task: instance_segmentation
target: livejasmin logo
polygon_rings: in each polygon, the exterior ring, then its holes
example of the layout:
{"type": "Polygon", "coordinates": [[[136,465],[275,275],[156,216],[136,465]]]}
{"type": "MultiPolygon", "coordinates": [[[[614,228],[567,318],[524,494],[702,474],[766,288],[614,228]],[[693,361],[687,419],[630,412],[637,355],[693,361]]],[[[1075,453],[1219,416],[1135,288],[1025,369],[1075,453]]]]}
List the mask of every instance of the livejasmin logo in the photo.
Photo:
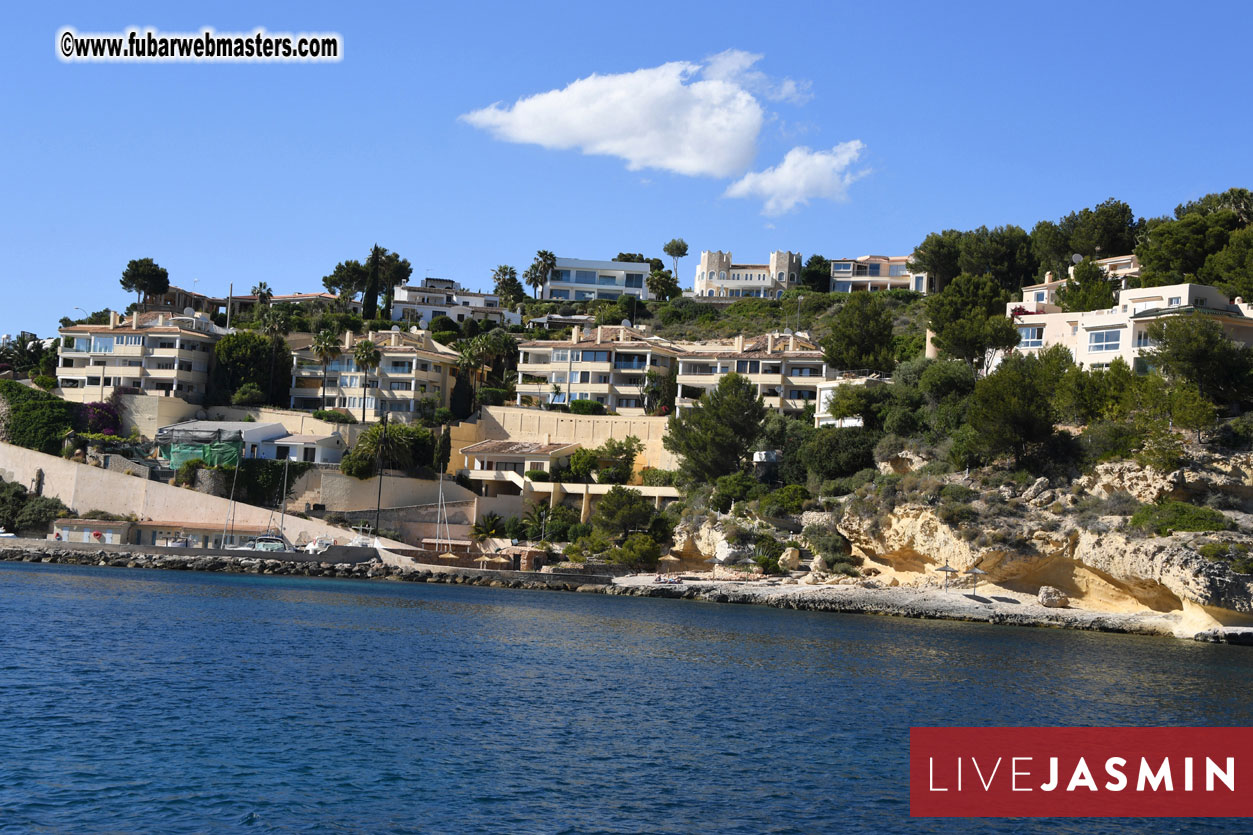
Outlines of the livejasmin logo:
{"type": "Polygon", "coordinates": [[[917,817],[1241,817],[1253,815],[1253,792],[1248,791],[1253,764],[1253,729],[1250,728],[915,728],[911,730],[911,815],[917,817]]]}

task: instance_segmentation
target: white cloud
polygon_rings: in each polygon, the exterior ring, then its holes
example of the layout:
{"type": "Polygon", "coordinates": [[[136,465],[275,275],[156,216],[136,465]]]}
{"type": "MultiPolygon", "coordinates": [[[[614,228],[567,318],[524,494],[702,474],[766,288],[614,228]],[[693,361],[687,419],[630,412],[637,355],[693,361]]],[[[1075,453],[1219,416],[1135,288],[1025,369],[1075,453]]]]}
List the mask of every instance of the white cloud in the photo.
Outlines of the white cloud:
{"type": "Polygon", "coordinates": [[[733,198],[756,197],[764,199],[763,214],[774,216],[786,213],[798,207],[807,205],[811,199],[845,200],[848,186],[867,172],[851,170],[865,147],[860,140],[840,143],[829,150],[814,151],[802,146],[791,149],[779,165],[759,172],[750,172],[727,188],[723,196],[733,198]]]}
{"type": "Polygon", "coordinates": [[[462,119],[504,141],[537,144],[548,149],[578,149],[587,154],[614,156],[625,160],[630,170],[652,168],[693,176],[729,177],[744,171],[752,162],[765,113],[755,96],[734,80],[743,70],[728,69],[724,58],[716,79],[701,74],[701,65],[678,61],[626,73],[592,76],[574,81],[562,89],[531,95],[505,107],[500,103],[462,115],[462,119]]]}
{"type": "Polygon", "coordinates": [[[788,78],[774,80],[761,71],[750,69],[765,56],[734,49],[729,49],[707,58],[702,74],[705,79],[724,81],[744,88],[771,101],[782,101],[794,104],[804,104],[812,98],[810,81],[799,81],[788,78]]]}

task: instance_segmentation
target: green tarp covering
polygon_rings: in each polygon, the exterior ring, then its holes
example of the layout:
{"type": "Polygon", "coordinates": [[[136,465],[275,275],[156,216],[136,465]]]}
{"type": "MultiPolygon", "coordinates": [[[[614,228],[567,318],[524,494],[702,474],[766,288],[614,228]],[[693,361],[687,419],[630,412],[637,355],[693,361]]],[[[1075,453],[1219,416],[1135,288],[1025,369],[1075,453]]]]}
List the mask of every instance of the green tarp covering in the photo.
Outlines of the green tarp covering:
{"type": "Polygon", "coordinates": [[[240,459],[242,451],[242,442],[217,441],[208,443],[174,443],[162,448],[161,455],[170,461],[172,468],[177,469],[189,460],[200,459],[210,466],[221,467],[234,467],[240,459]]]}

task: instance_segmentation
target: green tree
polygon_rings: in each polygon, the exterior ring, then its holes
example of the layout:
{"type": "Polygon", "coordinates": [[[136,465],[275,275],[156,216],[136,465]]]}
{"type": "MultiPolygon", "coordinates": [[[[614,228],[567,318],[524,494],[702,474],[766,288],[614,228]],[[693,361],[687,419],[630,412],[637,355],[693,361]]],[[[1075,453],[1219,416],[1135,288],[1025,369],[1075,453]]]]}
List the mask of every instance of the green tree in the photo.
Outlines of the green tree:
{"type": "Polygon", "coordinates": [[[290,384],[292,357],[282,336],[267,336],[255,331],[242,330],[227,335],[218,341],[214,350],[215,360],[213,374],[215,397],[221,402],[226,402],[244,383],[251,383],[264,392],[280,392],[286,394],[290,384]]]}
{"type": "Polygon", "coordinates": [[[681,297],[682,291],[679,283],[669,270],[654,270],[647,277],[645,281],[649,292],[654,298],[664,301],[681,297]]]}
{"type": "Polygon", "coordinates": [[[397,253],[381,248],[379,263],[379,284],[380,290],[383,294],[383,302],[380,312],[381,318],[392,319],[391,307],[394,299],[395,288],[407,283],[412,274],[412,267],[409,261],[403,258],[397,253]]]}
{"type": "Polygon", "coordinates": [[[1054,428],[1053,415],[1047,391],[1042,385],[1040,363],[1036,358],[1011,353],[994,372],[976,383],[970,406],[968,421],[979,437],[985,450],[993,456],[1010,452],[1017,467],[1033,448],[1051,437],[1054,428]]]}
{"type": "Polygon", "coordinates": [[[323,277],[322,282],[327,291],[347,300],[353,299],[356,295],[364,290],[367,279],[367,270],[358,260],[346,260],[338,264],[330,275],[323,277]]]}
{"type": "Polygon", "coordinates": [[[747,460],[759,433],[766,409],[753,384],[746,378],[732,372],[722,377],[716,388],[705,393],[696,404],[669,419],[663,445],[681,458],[681,472],[692,481],[710,481],[719,476],[740,470],[747,460]]]}
{"type": "Polygon", "coordinates": [[[688,255],[688,245],[684,239],[680,238],[675,238],[666,243],[663,247],[663,252],[668,256],[672,258],[673,268],[673,274],[677,283],[677,278],[679,274],[678,261],[688,255]]]}
{"type": "Polygon", "coordinates": [[[630,532],[647,530],[652,523],[656,513],[651,500],[644,497],[639,491],[616,484],[598,501],[597,508],[590,521],[595,528],[616,539],[626,536],[630,532]]]}
{"type": "Polygon", "coordinates": [[[1169,396],[1169,406],[1171,418],[1174,424],[1186,430],[1195,432],[1200,443],[1202,433],[1214,427],[1217,417],[1217,412],[1214,404],[1204,398],[1197,386],[1188,382],[1172,386],[1169,396]]]}
{"type": "MultiPolygon", "coordinates": [[[[288,354],[290,360],[290,352],[284,338],[290,331],[290,320],[285,310],[278,308],[268,307],[258,320],[258,329],[265,335],[270,338],[271,350],[269,379],[271,386],[275,386],[274,371],[278,353],[288,354]]],[[[266,392],[268,400],[277,405],[284,405],[281,400],[276,400],[276,391],[272,388],[266,392]]],[[[290,386],[290,380],[284,380],[281,387],[285,392],[290,386]]]]}
{"type": "Polygon", "coordinates": [[[1241,297],[1247,302],[1253,302],[1253,226],[1249,226],[1232,233],[1223,249],[1208,256],[1198,274],[1198,278],[1205,283],[1216,286],[1225,294],[1232,298],[1241,297]]]}
{"type": "Polygon", "coordinates": [[[252,287],[251,294],[256,297],[258,304],[262,306],[268,306],[274,294],[266,281],[262,281],[252,287]]]}
{"type": "Polygon", "coordinates": [[[451,457],[451,436],[449,426],[444,426],[435,444],[433,454],[433,467],[437,473],[442,473],[446,471],[451,457]]]}
{"type": "Polygon", "coordinates": [[[433,458],[436,442],[431,432],[423,427],[387,422],[380,422],[369,427],[363,432],[341,464],[341,470],[355,478],[369,478],[378,472],[379,468],[410,471],[426,466],[433,458]]]}
{"type": "Polygon", "coordinates": [[[1136,217],[1128,204],[1112,197],[1092,208],[1072,212],[1055,222],[1042,221],[1033,228],[1031,235],[1032,252],[1040,264],[1040,273],[1050,271],[1058,278],[1065,276],[1074,253],[1092,259],[1128,254],[1133,251],[1145,221],[1136,217]]]}
{"type": "Polygon", "coordinates": [[[985,371],[997,351],[1007,350],[1017,345],[1019,336],[1011,320],[1005,316],[1005,306],[1009,300],[1009,294],[991,275],[958,275],[941,293],[927,297],[926,306],[935,345],[949,355],[969,363],[978,374],[985,371]]]}
{"type": "Polygon", "coordinates": [[[364,320],[368,322],[376,318],[378,310],[378,296],[380,288],[381,272],[384,249],[374,243],[366,264],[366,279],[363,291],[362,302],[362,315],[364,320]]]}
{"type": "Polygon", "coordinates": [[[893,319],[879,295],[864,291],[858,291],[850,294],[832,321],[830,332],[822,341],[825,362],[835,369],[864,369],[889,374],[895,365],[892,346],[893,319]]]}
{"type": "Polygon", "coordinates": [[[142,258],[129,261],[120,280],[122,287],[129,292],[135,292],[141,302],[144,295],[159,295],[169,291],[169,279],[167,270],[161,267],[151,258],[142,258]]]}
{"type": "Polygon", "coordinates": [[[495,269],[492,276],[493,282],[493,292],[499,296],[501,305],[505,309],[512,310],[519,304],[525,301],[525,290],[518,278],[517,270],[513,266],[501,264],[495,269]]]}
{"type": "MultiPolygon", "coordinates": [[[[363,372],[362,422],[366,421],[366,403],[369,392],[369,377],[370,371],[377,368],[381,361],[382,355],[379,346],[370,340],[361,340],[353,346],[353,360],[359,371],[363,372]]],[[[376,400],[379,398],[376,389],[376,400]]]]}
{"type": "Polygon", "coordinates": [[[631,533],[620,546],[610,549],[607,554],[608,562],[629,566],[637,570],[651,570],[657,566],[661,554],[660,547],[647,533],[631,533]]]}
{"type": "Polygon", "coordinates": [[[801,458],[805,461],[810,472],[825,480],[844,477],[874,466],[874,449],[881,436],[878,432],[862,427],[824,427],[816,430],[801,450],[801,458]]]}
{"type": "Polygon", "coordinates": [[[808,258],[800,274],[800,282],[803,287],[816,292],[825,293],[831,291],[831,272],[830,261],[821,255],[815,254],[808,258]]]}
{"type": "Polygon", "coordinates": [[[1232,232],[1240,227],[1238,216],[1231,210],[1220,210],[1209,214],[1189,213],[1177,220],[1151,221],[1136,251],[1141,264],[1141,280],[1144,286],[1159,286],[1195,280],[1210,256],[1220,252],[1227,246],[1232,232]]]}
{"type": "Polygon", "coordinates": [[[334,331],[327,329],[318,332],[312,340],[311,349],[314,356],[320,364],[322,369],[322,408],[329,408],[326,398],[327,369],[328,365],[342,354],[342,347],[339,335],[334,331]]]}
{"type": "Polygon", "coordinates": [[[1114,306],[1119,281],[1106,275],[1105,271],[1091,259],[1086,258],[1074,267],[1073,274],[1057,292],[1057,301],[1065,312],[1081,312],[1099,310],[1108,310],[1114,306]]]}
{"type": "Polygon", "coordinates": [[[535,298],[539,298],[539,290],[548,280],[551,273],[556,267],[556,258],[551,251],[539,250],[532,264],[524,273],[524,281],[526,285],[534,288],[535,298]]]}
{"type": "Polygon", "coordinates": [[[678,389],[677,379],[678,365],[677,360],[663,371],[651,367],[646,373],[641,389],[641,394],[646,412],[651,415],[667,415],[673,411],[678,389]]]}
{"type": "Polygon", "coordinates": [[[908,263],[908,269],[914,273],[926,273],[929,281],[937,291],[943,291],[962,271],[960,267],[961,250],[963,233],[958,230],[950,229],[937,233],[930,233],[916,248],[908,263]]]}
{"type": "Polygon", "coordinates": [[[1249,397],[1253,378],[1253,349],[1229,340],[1218,322],[1202,311],[1175,314],[1150,323],[1147,334],[1157,346],[1144,354],[1145,358],[1171,380],[1184,380],[1195,384],[1203,397],[1213,402],[1226,405],[1237,404],[1249,397]]]}
{"type": "Polygon", "coordinates": [[[973,275],[990,275],[1003,290],[1012,293],[1033,280],[1037,263],[1031,252],[1030,235],[1018,226],[1008,225],[991,228],[982,227],[963,234],[959,262],[960,272],[973,275]]]}
{"type": "Polygon", "coordinates": [[[1187,202],[1176,207],[1175,216],[1177,220],[1188,214],[1196,214],[1207,215],[1222,211],[1229,211],[1235,214],[1239,225],[1246,226],[1253,223],[1253,192],[1244,188],[1232,188],[1224,192],[1208,194],[1197,200],[1187,202]]]}
{"type": "Polygon", "coordinates": [[[664,270],[664,261],[659,258],[650,258],[641,253],[625,252],[619,252],[612,260],[616,262],[637,263],[648,263],[650,271],[664,270]]]}

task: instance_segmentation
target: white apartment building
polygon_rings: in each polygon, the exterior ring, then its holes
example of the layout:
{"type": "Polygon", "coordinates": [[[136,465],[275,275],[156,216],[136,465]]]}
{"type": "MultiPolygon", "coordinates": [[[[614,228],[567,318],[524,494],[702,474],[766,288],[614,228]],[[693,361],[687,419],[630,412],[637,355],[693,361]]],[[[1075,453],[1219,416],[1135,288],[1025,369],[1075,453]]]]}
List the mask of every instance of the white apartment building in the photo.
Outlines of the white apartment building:
{"type": "Polygon", "coordinates": [[[585,260],[566,258],[557,258],[555,267],[550,273],[541,293],[542,299],[578,301],[599,299],[614,300],[624,295],[632,295],[644,300],[650,299],[645,280],[652,270],[648,263],[585,260]]]}
{"type": "Polygon", "coordinates": [[[922,293],[935,292],[935,288],[929,285],[926,273],[911,273],[908,267],[909,256],[894,256],[867,255],[854,258],[834,259],[830,261],[831,277],[830,292],[850,292],[858,290],[875,291],[894,289],[910,290],[922,293]]]}
{"type": "Polygon", "coordinates": [[[1154,346],[1148,335],[1149,325],[1165,317],[1189,313],[1213,316],[1231,340],[1253,345],[1253,307],[1240,298],[1231,301],[1214,287],[1196,284],[1181,284],[1158,287],[1119,290],[1115,306],[1110,309],[1084,312],[1063,312],[1056,303],[1056,293],[1065,281],[1053,281],[1023,288],[1024,301],[1008,303],[1006,312],[1014,321],[1020,336],[1018,352],[1032,353],[1057,344],[1067,347],[1078,364],[1088,370],[1107,368],[1114,359],[1120,357],[1139,373],[1148,370],[1140,355],[1154,346]]]}
{"type": "Polygon", "coordinates": [[[427,277],[418,285],[402,284],[394,289],[391,313],[393,320],[416,323],[420,322],[428,326],[435,317],[446,316],[459,324],[469,319],[480,321],[491,321],[506,325],[520,325],[522,321],[521,314],[502,307],[498,295],[467,290],[454,280],[427,277]]]}
{"type": "Polygon", "coordinates": [[[79,325],[60,328],[61,342],[57,372],[59,394],[65,399],[76,402],[93,402],[105,400],[117,389],[126,389],[133,393],[178,397],[193,403],[202,402],[206,393],[216,343],[226,331],[214,325],[205,313],[175,316],[163,312],[133,313],[128,322],[112,311],[107,325],[79,325]]]}
{"type": "Polygon", "coordinates": [[[678,342],[647,335],[639,330],[616,325],[584,329],[575,326],[568,340],[540,340],[521,344],[516,405],[523,405],[524,397],[544,404],[562,404],[577,399],[594,400],[621,414],[642,414],[644,406],[643,389],[649,369],[664,373],[676,365],[678,391],[676,410],[692,405],[704,392],[716,386],[723,375],[734,371],[750,379],[768,408],[797,413],[817,398],[817,384],[830,374],[819,347],[804,336],[775,334],[702,342],[678,342]]]}
{"type": "Polygon", "coordinates": [[[802,267],[802,258],[800,252],[772,251],[766,264],[736,264],[730,251],[702,251],[697,269],[692,297],[697,298],[741,298],[745,297],[779,299],[785,290],[800,286],[800,275],[802,267]]]}
{"type": "Polygon", "coordinates": [[[327,364],[325,387],[323,389],[323,368],[311,349],[311,335],[297,335],[289,341],[293,348],[293,372],[289,403],[295,409],[344,408],[360,419],[363,408],[367,419],[377,418],[383,411],[401,416],[416,411],[416,402],[433,397],[439,406],[448,406],[458,355],[453,349],[432,340],[429,333],[415,328],[407,331],[370,332],[364,335],[344,334],[340,356],[327,364]],[[366,372],[355,364],[353,352],[356,343],[369,339],[380,348],[381,360],[379,366],[366,372]]]}

